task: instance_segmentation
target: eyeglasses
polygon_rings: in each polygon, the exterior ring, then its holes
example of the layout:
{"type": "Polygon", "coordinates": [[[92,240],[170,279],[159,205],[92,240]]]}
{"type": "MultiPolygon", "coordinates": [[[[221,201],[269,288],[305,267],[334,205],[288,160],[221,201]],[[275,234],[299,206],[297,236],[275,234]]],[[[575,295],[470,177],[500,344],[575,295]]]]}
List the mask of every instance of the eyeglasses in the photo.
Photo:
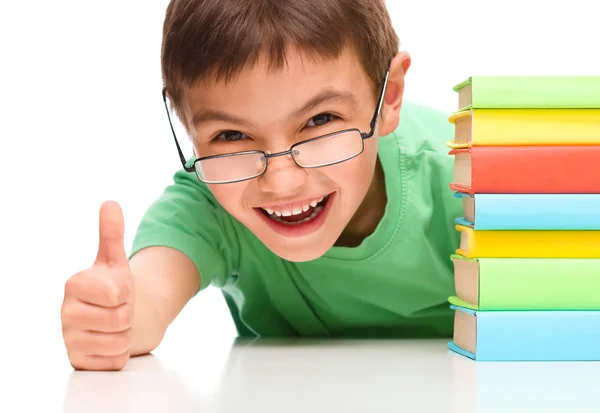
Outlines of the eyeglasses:
{"type": "Polygon", "coordinates": [[[291,155],[296,165],[302,168],[318,168],[332,165],[347,161],[360,155],[364,150],[364,140],[372,138],[380,114],[389,76],[389,68],[387,69],[376,109],[370,124],[370,131],[366,133],[354,128],[338,131],[293,144],[289,150],[270,154],[260,150],[255,150],[208,156],[195,159],[192,165],[188,166],[176,136],[171,119],[166,99],[166,88],[163,88],[162,94],[169,122],[182,165],[186,172],[194,172],[200,181],[209,184],[222,184],[239,182],[259,177],[267,171],[268,159],[283,156],[291,155]]]}

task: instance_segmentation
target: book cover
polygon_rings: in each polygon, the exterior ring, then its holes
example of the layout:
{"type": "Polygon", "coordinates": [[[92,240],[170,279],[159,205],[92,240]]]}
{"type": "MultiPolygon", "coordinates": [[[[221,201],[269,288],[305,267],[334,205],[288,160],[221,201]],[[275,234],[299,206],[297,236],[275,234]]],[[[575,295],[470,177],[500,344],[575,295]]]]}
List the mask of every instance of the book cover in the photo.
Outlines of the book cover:
{"type": "Polygon", "coordinates": [[[457,192],[476,193],[532,194],[541,193],[568,194],[600,194],[600,145],[580,146],[475,146],[467,148],[450,150],[449,155],[454,156],[454,180],[450,187],[457,192]]]}
{"type": "Polygon", "coordinates": [[[448,345],[450,350],[477,361],[600,361],[600,311],[476,311],[451,304],[451,309],[455,310],[454,332],[453,339],[448,345]]]}
{"type": "Polygon", "coordinates": [[[454,86],[453,90],[458,93],[458,109],[476,108],[600,108],[600,76],[473,76],[454,86]]]}
{"type": "Polygon", "coordinates": [[[456,295],[448,298],[451,304],[482,311],[526,311],[530,310],[545,311],[578,311],[589,310],[600,311],[600,259],[523,258],[486,258],[468,259],[459,255],[452,255],[456,295]]]}
{"type": "Polygon", "coordinates": [[[456,230],[460,232],[460,245],[455,254],[468,258],[600,258],[600,231],[582,231],[558,230],[534,231],[522,230],[508,231],[498,230],[476,231],[467,226],[455,225],[456,230]]]}
{"type": "Polygon", "coordinates": [[[456,218],[455,223],[467,226],[479,231],[490,230],[600,230],[600,190],[598,194],[587,194],[583,193],[571,194],[517,194],[513,193],[493,194],[471,194],[459,192],[455,192],[454,196],[462,200],[463,206],[463,216],[456,218]]]}
{"type": "Polygon", "coordinates": [[[448,120],[455,125],[454,140],[447,143],[450,148],[462,148],[474,146],[571,145],[600,145],[600,109],[469,109],[453,113],[448,120]]]}

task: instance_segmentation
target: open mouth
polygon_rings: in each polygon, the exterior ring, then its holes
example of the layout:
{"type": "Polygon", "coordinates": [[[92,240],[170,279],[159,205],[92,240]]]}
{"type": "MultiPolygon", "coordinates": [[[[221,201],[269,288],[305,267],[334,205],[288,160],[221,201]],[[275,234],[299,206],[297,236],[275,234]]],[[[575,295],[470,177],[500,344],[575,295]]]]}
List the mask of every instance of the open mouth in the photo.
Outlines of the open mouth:
{"type": "Polygon", "coordinates": [[[292,210],[287,210],[277,211],[266,208],[257,208],[266,216],[277,223],[288,226],[299,226],[310,222],[314,220],[322,213],[332,194],[330,194],[318,200],[314,201],[301,207],[297,207],[292,210]]]}

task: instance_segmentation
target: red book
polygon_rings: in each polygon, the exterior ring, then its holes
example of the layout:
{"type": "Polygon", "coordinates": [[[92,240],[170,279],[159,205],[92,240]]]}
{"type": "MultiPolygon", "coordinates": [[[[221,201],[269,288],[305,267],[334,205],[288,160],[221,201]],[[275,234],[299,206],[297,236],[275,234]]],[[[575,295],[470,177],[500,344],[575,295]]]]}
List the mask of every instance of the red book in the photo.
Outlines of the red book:
{"type": "Polygon", "coordinates": [[[472,194],[477,193],[564,193],[600,193],[600,145],[556,146],[473,146],[469,148],[452,150],[448,153],[455,156],[455,180],[450,186],[453,190],[472,194]]]}

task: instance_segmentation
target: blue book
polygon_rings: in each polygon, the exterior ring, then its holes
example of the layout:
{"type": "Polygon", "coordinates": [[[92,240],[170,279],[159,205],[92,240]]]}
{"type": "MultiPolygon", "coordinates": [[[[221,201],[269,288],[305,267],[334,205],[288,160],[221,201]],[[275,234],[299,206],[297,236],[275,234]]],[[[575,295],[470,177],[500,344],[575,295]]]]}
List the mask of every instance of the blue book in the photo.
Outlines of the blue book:
{"type": "Polygon", "coordinates": [[[456,192],[454,196],[463,200],[463,216],[455,220],[456,224],[467,226],[477,230],[600,230],[600,194],[479,194],[471,195],[466,193],[456,192]]]}
{"type": "Polygon", "coordinates": [[[450,307],[455,311],[454,338],[448,345],[450,350],[476,361],[600,361],[600,311],[477,311],[452,305],[450,307]]]}

